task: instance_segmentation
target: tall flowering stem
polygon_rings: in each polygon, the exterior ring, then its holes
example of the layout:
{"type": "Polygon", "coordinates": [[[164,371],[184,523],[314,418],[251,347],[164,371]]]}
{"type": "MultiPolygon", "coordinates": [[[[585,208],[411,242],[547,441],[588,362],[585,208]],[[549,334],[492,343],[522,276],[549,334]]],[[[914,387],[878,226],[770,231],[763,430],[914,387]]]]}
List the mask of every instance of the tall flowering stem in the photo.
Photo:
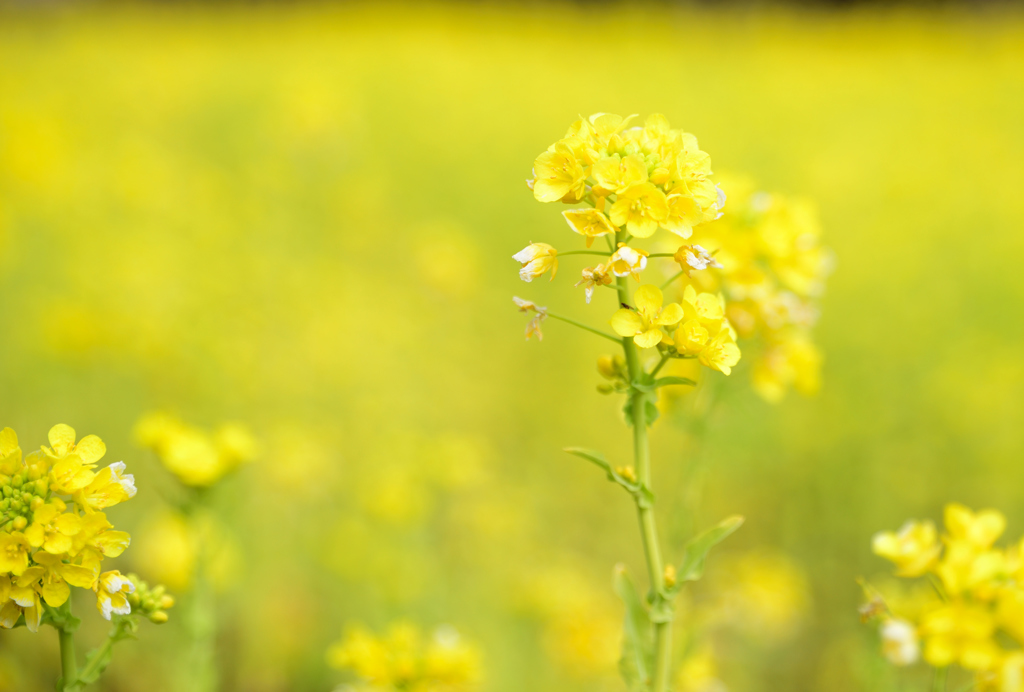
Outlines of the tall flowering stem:
{"type": "Polygon", "coordinates": [[[549,316],[620,344],[621,354],[599,358],[598,371],[606,381],[597,388],[601,393],[625,395],[624,416],[633,430],[633,464],[613,467],[598,450],[568,447],[566,451],[598,465],[611,481],[628,491],[636,506],[649,583],[647,598],[641,598],[624,565],[615,569],[615,588],[626,606],[625,633],[620,669],[632,692],[666,692],[671,688],[673,603],[682,583],[700,578],[708,550],[738,527],[742,520],[734,516],[683,545],[678,566],[663,559],[654,511],[649,429],[658,416],[658,390],[665,386],[694,386],[695,380],[677,375],[659,375],[670,363],[691,359],[707,368],[728,375],[741,357],[721,294],[699,293],[688,284],[679,302],[666,302],[662,289],[671,285],[641,281],[650,260],[669,260],[680,265],[675,277],[721,265],[700,245],[680,245],[675,252],[652,252],[636,246],[662,228],[681,239],[689,238],[695,226],[718,218],[726,198],[710,179],[710,158],[698,148],[696,137],[670,127],[663,116],[651,115],[642,127],[626,128],[631,118],[599,113],[573,123],[566,136],[536,158],[531,188],[537,201],[588,205],[562,212],[570,229],[584,239],[587,249],[561,253],[548,243],[532,243],[512,256],[520,264],[519,277],[527,282],[549,273],[553,280],[559,268],[559,257],[594,255],[604,258],[598,265],[583,268],[577,286],[582,286],[588,306],[599,286],[613,289],[618,309],[607,320],[614,334],[555,314],[527,299],[513,299],[520,311],[532,314],[525,336],[542,338],[541,325],[549,316]],[[608,252],[588,249],[601,236],[608,242],[608,252]],[[630,278],[638,284],[631,292],[630,278]]]}

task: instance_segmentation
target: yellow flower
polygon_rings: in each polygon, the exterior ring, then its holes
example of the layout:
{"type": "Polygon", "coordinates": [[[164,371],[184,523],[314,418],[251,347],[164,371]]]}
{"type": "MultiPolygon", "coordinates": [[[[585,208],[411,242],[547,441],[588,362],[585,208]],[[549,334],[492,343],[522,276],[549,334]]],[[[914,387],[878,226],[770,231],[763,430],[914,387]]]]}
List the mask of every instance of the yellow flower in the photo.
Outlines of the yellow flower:
{"type": "Polygon", "coordinates": [[[80,531],[82,526],[80,517],[73,513],[63,513],[66,507],[62,501],[56,499],[50,503],[43,504],[33,512],[33,522],[24,530],[24,535],[34,548],[41,547],[47,552],[55,555],[65,553],[72,549],[74,536],[80,531]]]}
{"type": "Polygon", "coordinates": [[[661,330],[661,326],[670,326],[680,321],[683,317],[683,309],[679,304],[671,303],[663,307],[663,295],[660,289],[652,285],[643,285],[638,288],[634,295],[635,310],[621,309],[614,314],[610,323],[616,333],[624,337],[633,337],[634,342],[642,348],[652,347],[664,340],[668,341],[668,336],[661,330]]]}
{"type": "Polygon", "coordinates": [[[106,447],[100,438],[94,435],[88,435],[75,444],[76,434],[72,427],[59,423],[49,430],[48,437],[51,447],[42,446],[41,452],[52,464],[50,475],[50,486],[52,491],[61,494],[71,494],[91,483],[94,477],[93,469],[106,452],[106,447]]]}
{"type": "Polygon", "coordinates": [[[522,280],[528,282],[550,270],[552,279],[554,278],[558,268],[557,251],[550,245],[543,243],[532,243],[512,257],[522,264],[519,275],[522,280]]]}
{"type": "Polygon", "coordinates": [[[933,568],[941,551],[934,523],[909,521],[896,533],[889,531],[876,533],[872,541],[872,548],[874,553],[893,562],[897,566],[896,575],[908,577],[921,576],[933,568]]]}
{"type": "Polygon", "coordinates": [[[702,326],[698,319],[691,319],[682,323],[678,329],[674,332],[673,339],[676,349],[681,353],[694,356],[699,355],[704,349],[710,337],[708,330],[702,326]]]}
{"type": "Polygon", "coordinates": [[[639,272],[646,268],[649,253],[620,243],[617,249],[610,257],[605,265],[616,276],[629,276],[639,282],[639,272]]]}
{"type": "Polygon", "coordinates": [[[573,231],[585,236],[586,247],[591,248],[594,238],[610,234],[615,235],[616,229],[602,212],[595,209],[574,209],[561,212],[573,231]]]}
{"type": "Polygon", "coordinates": [[[661,222],[665,220],[668,213],[668,205],[664,192],[652,183],[648,182],[634,185],[619,195],[609,211],[610,220],[617,226],[625,226],[632,235],[639,238],[644,238],[652,236],[661,222]]]}
{"type": "Polygon", "coordinates": [[[43,552],[37,552],[32,559],[40,566],[31,569],[38,569],[41,582],[41,595],[46,603],[52,607],[58,607],[66,601],[70,594],[69,584],[82,588],[92,588],[96,578],[91,571],[80,565],[66,563],[67,555],[54,555],[43,552]]]}
{"type": "Polygon", "coordinates": [[[521,312],[532,312],[536,313],[527,325],[525,332],[526,339],[529,340],[532,336],[536,336],[539,342],[544,338],[541,329],[541,324],[547,317],[547,309],[539,306],[530,301],[514,296],[513,300],[521,312]]]}
{"type": "Polygon", "coordinates": [[[730,330],[724,329],[714,336],[708,343],[698,356],[699,361],[707,367],[721,372],[726,375],[731,374],[731,368],[737,364],[741,357],[741,353],[730,330]]]}
{"type": "Polygon", "coordinates": [[[1006,518],[1000,511],[989,509],[974,513],[969,508],[957,503],[951,503],[946,506],[944,515],[945,523],[951,541],[963,541],[980,551],[990,548],[1006,528],[1006,518]]]}
{"type": "Polygon", "coordinates": [[[255,443],[246,429],[239,426],[224,426],[212,435],[203,430],[190,426],[173,417],[163,413],[151,413],[146,415],[136,424],[135,435],[140,445],[150,448],[156,453],[162,464],[184,484],[196,487],[203,487],[211,485],[243,463],[252,459],[255,452],[255,443]]]}
{"type": "Polygon", "coordinates": [[[633,154],[622,157],[615,154],[595,162],[593,169],[593,175],[597,183],[594,187],[595,194],[602,195],[617,193],[621,194],[634,185],[647,182],[647,167],[643,157],[633,154]]]}
{"type": "Polygon", "coordinates": [[[596,265],[598,266],[582,269],[582,279],[574,285],[577,287],[583,285],[585,289],[585,298],[588,305],[591,301],[596,286],[609,285],[613,282],[607,265],[596,265]]]}
{"type": "Polygon", "coordinates": [[[93,588],[97,595],[97,608],[105,619],[111,620],[112,614],[126,615],[131,613],[131,606],[127,597],[135,591],[135,585],[117,570],[102,573],[93,588]]]}
{"type": "Polygon", "coordinates": [[[16,531],[9,533],[0,533],[0,573],[11,573],[17,576],[25,572],[29,565],[29,553],[32,547],[23,533],[16,531]]]}
{"type": "Polygon", "coordinates": [[[90,484],[75,494],[75,501],[87,511],[106,508],[125,501],[133,497],[136,493],[133,474],[125,474],[126,467],[123,462],[116,462],[98,472],[90,484]]]}
{"type": "Polygon", "coordinates": [[[999,661],[1000,651],[993,638],[995,623],[992,614],[987,610],[976,605],[955,601],[937,607],[923,616],[920,631],[925,640],[924,659],[934,667],[943,667],[956,663],[969,670],[982,670],[991,668],[999,661]]]}
{"type": "Polygon", "coordinates": [[[802,394],[811,395],[819,389],[822,358],[821,353],[811,340],[808,334],[800,330],[784,330],[772,335],[753,368],[752,383],[755,391],[767,401],[774,403],[780,401],[791,386],[802,394]]]}
{"type": "Polygon", "coordinates": [[[538,156],[534,164],[535,181],[533,187],[534,197],[541,202],[553,202],[561,200],[576,202],[583,198],[586,174],[570,147],[561,142],[555,144],[551,149],[538,156]]]}

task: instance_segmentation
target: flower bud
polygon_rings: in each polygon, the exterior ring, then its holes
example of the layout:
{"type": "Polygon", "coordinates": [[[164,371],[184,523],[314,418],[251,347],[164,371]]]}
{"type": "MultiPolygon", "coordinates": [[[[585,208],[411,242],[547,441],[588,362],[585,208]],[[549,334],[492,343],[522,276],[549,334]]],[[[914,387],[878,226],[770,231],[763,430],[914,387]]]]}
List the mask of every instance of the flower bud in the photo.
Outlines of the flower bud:
{"type": "Polygon", "coordinates": [[[20,531],[24,529],[28,525],[27,519],[23,516],[18,516],[13,519],[13,526],[15,530],[20,531]]]}
{"type": "Polygon", "coordinates": [[[670,588],[674,587],[677,583],[677,573],[674,565],[667,565],[664,569],[664,575],[663,575],[665,587],[670,588]]]}
{"type": "Polygon", "coordinates": [[[166,612],[161,611],[157,611],[149,614],[149,620],[155,624],[163,624],[169,621],[169,617],[166,612]]]}

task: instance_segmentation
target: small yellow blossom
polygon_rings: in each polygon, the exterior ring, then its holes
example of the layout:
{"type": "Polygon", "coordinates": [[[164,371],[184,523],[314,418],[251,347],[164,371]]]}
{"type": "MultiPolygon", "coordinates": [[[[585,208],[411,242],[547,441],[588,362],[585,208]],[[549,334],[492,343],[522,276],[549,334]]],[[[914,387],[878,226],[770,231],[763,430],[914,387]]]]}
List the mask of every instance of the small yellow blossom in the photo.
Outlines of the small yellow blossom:
{"type": "Polygon", "coordinates": [[[529,340],[532,336],[536,336],[539,342],[544,338],[541,329],[541,324],[548,316],[546,308],[538,306],[533,302],[514,296],[513,300],[520,312],[535,312],[534,316],[527,325],[525,332],[526,339],[529,340]]]}
{"type": "Polygon", "coordinates": [[[136,440],[139,445],[153,450],[163,465],[184,484],[195,487],[203,487],[211,485],[243,464],[253,459],[256,453],[256,442],[247,429],[239,424],[226,424],[211,433],[189,425],[168,414],[158,412],[145,415],[137,423],[135,429],[136,440]]]}
{"type": "Polygon", "coordinates": [[[586,174],[570,147],[563,143],[556,143],[550,150],[543,153],[535,159],[534,168],[535,178],[533,188],[535,198],[541,202],[553,202],[561,200],[576,202],[582,199],[585,187],[586,174]]]}
{"type": "Polygon", "coordinates": [[[649,254],[645,251],[629,247],[623,243],[620,243],[605,265],[616,276],[622,277],[629,276],[639,282],[639,272],[646,268],[649,254]]]}
{"type": "Polygon", "coordinates": [[[528,282],[550,270],[552,279],[554,278],[558,268],[557,250],[550,245],[543,243],[533,243],[514,255],[513,259],[522,264],[519,275],[522,280],[528,282]]]}
{"type": "Polygon", "coordinates": [[[574,232],[584,236],[587,248],[591,247],[595,238],[607,235],[614,235],[617,230],[603,213],[595,209],[574,209],[561,212],[574,232]]]}
{"type": "Polygon", "coordinates": [[[641,156],[633,154],[620,157],[617,153],[596,162],[593,168],[593,175],[596,181],[594,188],[595,194],[606,195],[617,193],[621,194],[634,185],[647,182],[647,165],[641,156]]]}
{"type": "Polygon", "coordinates": [[[625,226],[628,232],[638,238],[646,238],[652,236],[668,213],[668,205],[664,192],[652,183],[635,184],[619,195],[609,210],[609,219],[617,226],[625,226]]]}
{"type": "Polygon", "coordinates": [[[634,295],[635,310],[621,309],[614,314],[610,323],[616,333],[624,337],[633,337],[634,342],[642,348],[652,347],[664,340],[668,341],[668,337],[660,327],[676,324],[683,318],[683,309],[679,304],[673,303],[663,306],[663,293],[654,285],[643,285],[638,288],[634,295]]]}
{"type": "Polygon", "coordinates": [[[872,541],[872,548],[874,553],[895,563],[898,575],[908,577],[920,576],[932,569],[936,563],[942,547],[938,542],[936,528],[932,522],[923,522],[909,521],[898,532],[884,531],[875,534],[872,541]]]}
{"type": "Polygon", "coordinates": [[[582,279],[574,285],[577,287],[584,286],[586,303],[590,303],[596,286],[610,285],[613,280],[607,265],[596,265],[598,266],[582,269],[582,279]]]}
{"type": "Polygon", "coordinates": [[[711,339],[698,356],[699,361],[707,367],[721,372],[726,375],[731,374],[731,369],[740,361],[741,353],[735,342],[734,337],[728,329],[724,329],[711,339]]]}

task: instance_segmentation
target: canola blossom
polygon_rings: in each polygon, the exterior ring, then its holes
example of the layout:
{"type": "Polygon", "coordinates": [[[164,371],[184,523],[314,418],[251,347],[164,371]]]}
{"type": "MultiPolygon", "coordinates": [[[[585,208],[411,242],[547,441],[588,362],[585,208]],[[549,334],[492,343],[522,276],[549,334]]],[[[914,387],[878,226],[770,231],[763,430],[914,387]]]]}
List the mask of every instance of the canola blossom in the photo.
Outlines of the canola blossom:
{"type": "Polygon", "coordinates": [[[975,689],[993,692],[1021,692],[1024,688],[1024,554],[1024,540],[1018,540],[1003,548],[995,545],[1007,526],[1002,512],[989,509],[976,512],[958,503],[947,504],[944,514],[944,533],[940,535],[932,522],[907,522],[899,531],[881,531],[873,537],[872,551],[894,564],[897,577],[928,580],[933,588],[930,595],[911,604],[900,603],[865,585],[869,600],[862,610],[867,619],[878,622],[883,655],[894,665],[907,666],[921,661],[941,671],[953,665],[973,675],[975,689]]]}
{"type": "MultiPolygon", "coordinates": [[[[648,594],[642,600],[625,566],[615,568],[616,591],[629,611],[620,669],[630,689],[668,692],[672,678],[672,626],[676,596],[684,584],[701,576],[684,561],[679,567],[663,558],[654,515],[648,428],[658,416],[658,390],[664,387],[697,384],[690,378],[657,375],[671,361],[690,360],[711,371],[729,375],[741,358],[723,295],[685,287],[678,302],[666,298],[662,288],[649,280],[650,263],[655,259],[681,263],[688,275],[723,268],[714,249],[677,243],[691,236],[696,227],[719,218],[727,196],[711,180],[710,156],[699,149],[694,135],[670,128],[665,116],[652,115],[641,125],[629,126],[635,117],[598,113],[573,123],[565,136],[536,158],[529,186],[538,201],[586,205],[562,212],[571,232],[583,238],[585,249],[561,251],[544,242],[533,242],[513,257],[520,265],[519,278],[528,282],[550,271],[553,281],[560,262],[575,255],[600,256],[598,263],[582,267],[575,286],[583,288],[586,305],[596,308],[598,288],[618,305],[605,318],[613,333],[539,307],[527,298],[513,298],[520,312],[532,313],[525,336],[541,338],[540,323],[552,317],[619,344],[623,353],[599,358],[600,393],[625,395],[623,413],[634,437],[634,463],[610,464],[600,452],[577,447],[564,450],[603,467],[607,477],[630,493],[637,507],[648,578],[648,594]],[[638,244],[661,230],[677,242],[675,253],[654,253],[638,244]],[[607,250],[593,248],[602,237],[607,250]]],[[[743,519],[730,517],[698,538],[702,563],[707,550],[738,528],[743,519]]],[[[704,678],[699,661],[686,661],[678,682],[685,688],[704,678]]]]}

